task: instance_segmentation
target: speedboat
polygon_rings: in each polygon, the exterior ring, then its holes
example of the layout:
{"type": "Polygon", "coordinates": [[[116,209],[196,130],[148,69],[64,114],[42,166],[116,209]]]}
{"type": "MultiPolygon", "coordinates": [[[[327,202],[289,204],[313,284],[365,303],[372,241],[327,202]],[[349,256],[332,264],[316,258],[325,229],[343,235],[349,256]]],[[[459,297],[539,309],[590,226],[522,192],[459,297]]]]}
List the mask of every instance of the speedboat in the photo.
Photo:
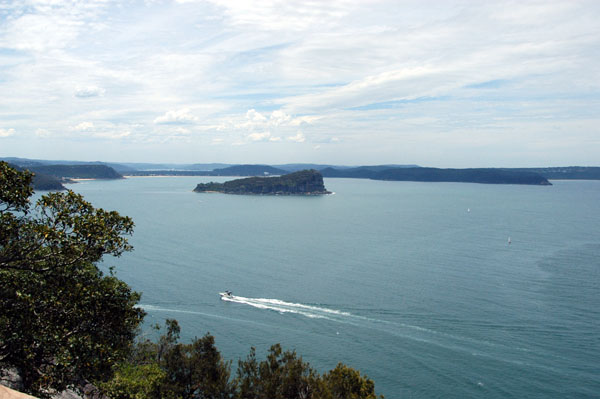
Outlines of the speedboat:
{"type": "Polygon", "coordinates": [[[227,291],[219,293],[221,299],[229,299],[233,298],[232,292],[228,290],[227,291]]]}

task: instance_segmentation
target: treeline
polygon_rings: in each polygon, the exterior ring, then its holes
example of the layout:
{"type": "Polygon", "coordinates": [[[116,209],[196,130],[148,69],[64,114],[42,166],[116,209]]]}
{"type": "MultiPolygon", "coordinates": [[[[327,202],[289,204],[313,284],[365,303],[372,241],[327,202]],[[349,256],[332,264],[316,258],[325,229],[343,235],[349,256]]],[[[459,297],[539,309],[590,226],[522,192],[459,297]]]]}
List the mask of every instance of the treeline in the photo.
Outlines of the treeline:
{"type": "Polygon", "coordinates": [[[273,345],[269,350],[265,360],[257,360],[255,349],[251,348],[249,355],[244,359],[239,361],[234,375],[231,370],[232,362],[224,360],[215,345],[214,337],[208,334],[200,338],[194,338],[190,344],[179,343],[180,328],[176,320],[167,320],[166,324],[168,331],[156,341],[145,340],[138,343],[127,360],[119,364],[113,379],[100,385],[101,391],[112,399],[151,399],[174,398],[189,399],[206,398],[257,399],[293,399],[297,398],[332,399],[375,399],[384,397],[376,395],[373,381],[356,370],[340,363],[333,370],[321,375],[293,351],[284,351],[279,344],[273,345]]]}
{"type": "Polygon", "coordinates": [[[119,256],[132,248],[128,241],[134,226],[133,221],[115,212],[96,208],[72,191],[50,193],[41,197],[34,205],[30,201],[33,192],[31,172],[17,170],[0,161],[0,377],[10,374],[19,375],[20,383],[15,388],[41,398],[49,398],[67,388],[79,390],[89,382],[97,388],[99,394],[112,399],[149,399],[158,398],[181,399],[213,398],[246,399],[343,399],[376,399],[373,382],[348,366],[340,365],[322,376],[293,352],[285,351],[274,344],[265,360],[259,361],[252,349],[247,358],[238,362],[234,375],[231,370],[231,362],[225,361],[215,346],[213,336],[207,335],[186,345],[179,342],[179,327],[175,321],[168,321],[166,334],[156,341],[141,339],[138,334],[145,312],[137,306],[141,296],[111,272],[106,275],[97,267],[106,255],[119,256]]]}

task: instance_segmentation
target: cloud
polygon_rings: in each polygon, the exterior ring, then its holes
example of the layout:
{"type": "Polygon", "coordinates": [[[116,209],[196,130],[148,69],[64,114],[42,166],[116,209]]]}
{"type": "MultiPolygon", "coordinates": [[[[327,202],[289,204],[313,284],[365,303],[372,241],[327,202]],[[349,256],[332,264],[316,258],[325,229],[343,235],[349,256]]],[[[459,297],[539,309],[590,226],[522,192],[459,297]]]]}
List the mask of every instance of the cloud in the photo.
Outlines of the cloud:
{"type": "Polygon", "coordinates": [[[109,130],[111,131],[107,131],[97,132],[93,133],[93,137],[107,139],[119,139],[131,136],[131,131],[127,130],[120,131],[118,130],[109,130]]]}
{"type": "MultiPolygon", "coordinates": [[[[339,139],[335,152],[327,153],[338,162],[369,162],[409,157],[415,163],[426,164],[444,152],[438,135],[446,133],[445,149],[456,149],[456,159],[464,155],[464,164],[480,162],[483,157],[473,157],[472,142],[490,142],[512,130],[521,132],[509,143],[527,149],[526,141],[560,146],[560,138],[539,133],[548,126],[569,123],[570,146],[552,156],[553,162],[598,162],[589,154],[600,151],[595,125],[584,120],[596,121],[600,89],[600,27],[600,2],[570,0],[471,2],[463,0],[437,1],[435,8],[420,0],[339,0],[331,2],[292,0],[263,0],[260,7],[243,0],[198,0],[123,2],[116,0],[61,1],[57,0],[0,1],[0,93],[11,93],[0,97],[0,133],[5,153],[34,147],[41,159],[50,151],[57,157],[68,157],[74,145],[89,148],[83,156],[94,159],[115,152],[94,139],[122,137],[132,142],[152,143],[156,149],[130,149],[133,157],[184,159],[176,147],[156,143],[192,143],[197,152],[188,149],[187,161],[196,156],[265,161],[292,154],[263,151],[268,143],[285,142],[281,150],[293,148],[293,157],[310,159],[317,144],[325,154],[339,139]],[[223,146],[202,153],[210,143],[257,144],[232,150],[223,146]],[[28,140],[52,135],[55,148],[42,145],[30,146],[28,140]],[[452,147],[460,136],[465,149],[452,147]],[[426,150],[437,142],[437,153],[426,150]],[[310,143],[296,146],[291,142],[310,143]]],[[[522,165],[537,161],[534,151],[521,157],[522,165]]],[[[498,151],[494,158],[517,159],[515,154],[498,151]]]]}
{"type": "Polygon", "coordinates": [[[6,129],[0,128],[0,138],[5,138],[11,136],[15,134],[15,129],[13,128],[6,129]]]}
{"type": "Polygon", "coordinates": [[[81,98],[85,98],[101,96],[105,94],[105,89],[95,86],[89,86],[85,87],[79,87],[75,89],[75,94],[74,92],[75,97],[81,98]]]}
{"type": "Polygon", "coordinates": [[[198,118],[191,113],[189,108],[181,108],[183,109],[168,111],[163,115],[154,119],[154,124],[192,124],[198,122],[198,118]]]}
{"type": "Polygon", "coordinates": [[[296,135],[288,137],[287,139],[294,142],[301,143],[305,141],[306,139],[302,132],[298,132],[296,135]]]}
{"type": "Polygon", "coordinates": [[[251,109],[247,111],[246,116],[247,119],[253,122],[264,122],[268,119],[254,109],[251,109]]]}
{"type": "Polygon", "coordinates": [[[263,141],[267,140],[270,136],[270,133],[268,132],[264,132],[262,133],[252,133],[247,136],[251,141],[263,141]]]}
{"type": "Polygon", "coordinates": [[[94,129],[94,123],[85,121],[71,127],[71,130],[76,131],[89,131],[94,129]]]}
{"type": "Polygon", "coordinates": [[[262,114],[253,109],[251,109],[246,112],[245,117],[240,121],[233,123],[234,127],[240,129],[255,129],[278,128],[298,126],[305,124],[310,124],[321,118],[319,116],[303,116],[295,118],[281,110],[277,110],[273,111],[269,114],[262,114]]]}

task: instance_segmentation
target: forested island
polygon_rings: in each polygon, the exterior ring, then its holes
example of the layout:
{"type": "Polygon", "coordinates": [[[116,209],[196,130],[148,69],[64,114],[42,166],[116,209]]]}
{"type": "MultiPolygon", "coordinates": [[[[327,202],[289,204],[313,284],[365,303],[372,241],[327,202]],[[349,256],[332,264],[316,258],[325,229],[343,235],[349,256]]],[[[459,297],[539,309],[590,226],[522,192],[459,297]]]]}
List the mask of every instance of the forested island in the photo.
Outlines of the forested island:
{"type": "Polygon", "coordinates": [[[331,194],[324,186],[323,177],[319,171],[315,170],[305,170],[276,177],[253,177],[233,180],[222,183],[211,182],[198,184],[193,192],[217,192],[229,194],[279,195],[314,195],[331,194]]]}

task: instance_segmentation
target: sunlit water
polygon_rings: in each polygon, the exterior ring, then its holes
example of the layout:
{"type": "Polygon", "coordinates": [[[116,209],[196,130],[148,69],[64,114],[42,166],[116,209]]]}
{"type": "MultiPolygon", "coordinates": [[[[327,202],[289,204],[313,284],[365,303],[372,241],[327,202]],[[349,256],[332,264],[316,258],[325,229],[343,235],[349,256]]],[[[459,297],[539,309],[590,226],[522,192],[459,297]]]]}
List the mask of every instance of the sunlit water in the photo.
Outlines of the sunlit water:
{"type": "Polygon", "coordinates": [[[225,178],[172,177],[168,178],[132,178],[116,181],[89,181],[69,186],[94,204],[133,217],[137,227],[131,241],[136,251],[105,263],[117,266],[117,275],[143,294],[141,305],[148,313],[147,326],[173,317],[181,323],[183,340],[211,332],[224,356],[234,361],[247,355],[252,345],[262,357],[271,344],[279,342],[285,348],[294,349],[322,373],[343,361],[375,380],[376,390],[390,398],[539,398],[598,397],[600,390],[600,181],[555,181],[552,187],[439,183],[386,182],[346,179],[325,179],[326,186],[334,195],[318,197],[242,196],[192,193],[196,183],[225,178]],[[222,301],[217,293],[232,289],[234,297],[222,301]]]}

